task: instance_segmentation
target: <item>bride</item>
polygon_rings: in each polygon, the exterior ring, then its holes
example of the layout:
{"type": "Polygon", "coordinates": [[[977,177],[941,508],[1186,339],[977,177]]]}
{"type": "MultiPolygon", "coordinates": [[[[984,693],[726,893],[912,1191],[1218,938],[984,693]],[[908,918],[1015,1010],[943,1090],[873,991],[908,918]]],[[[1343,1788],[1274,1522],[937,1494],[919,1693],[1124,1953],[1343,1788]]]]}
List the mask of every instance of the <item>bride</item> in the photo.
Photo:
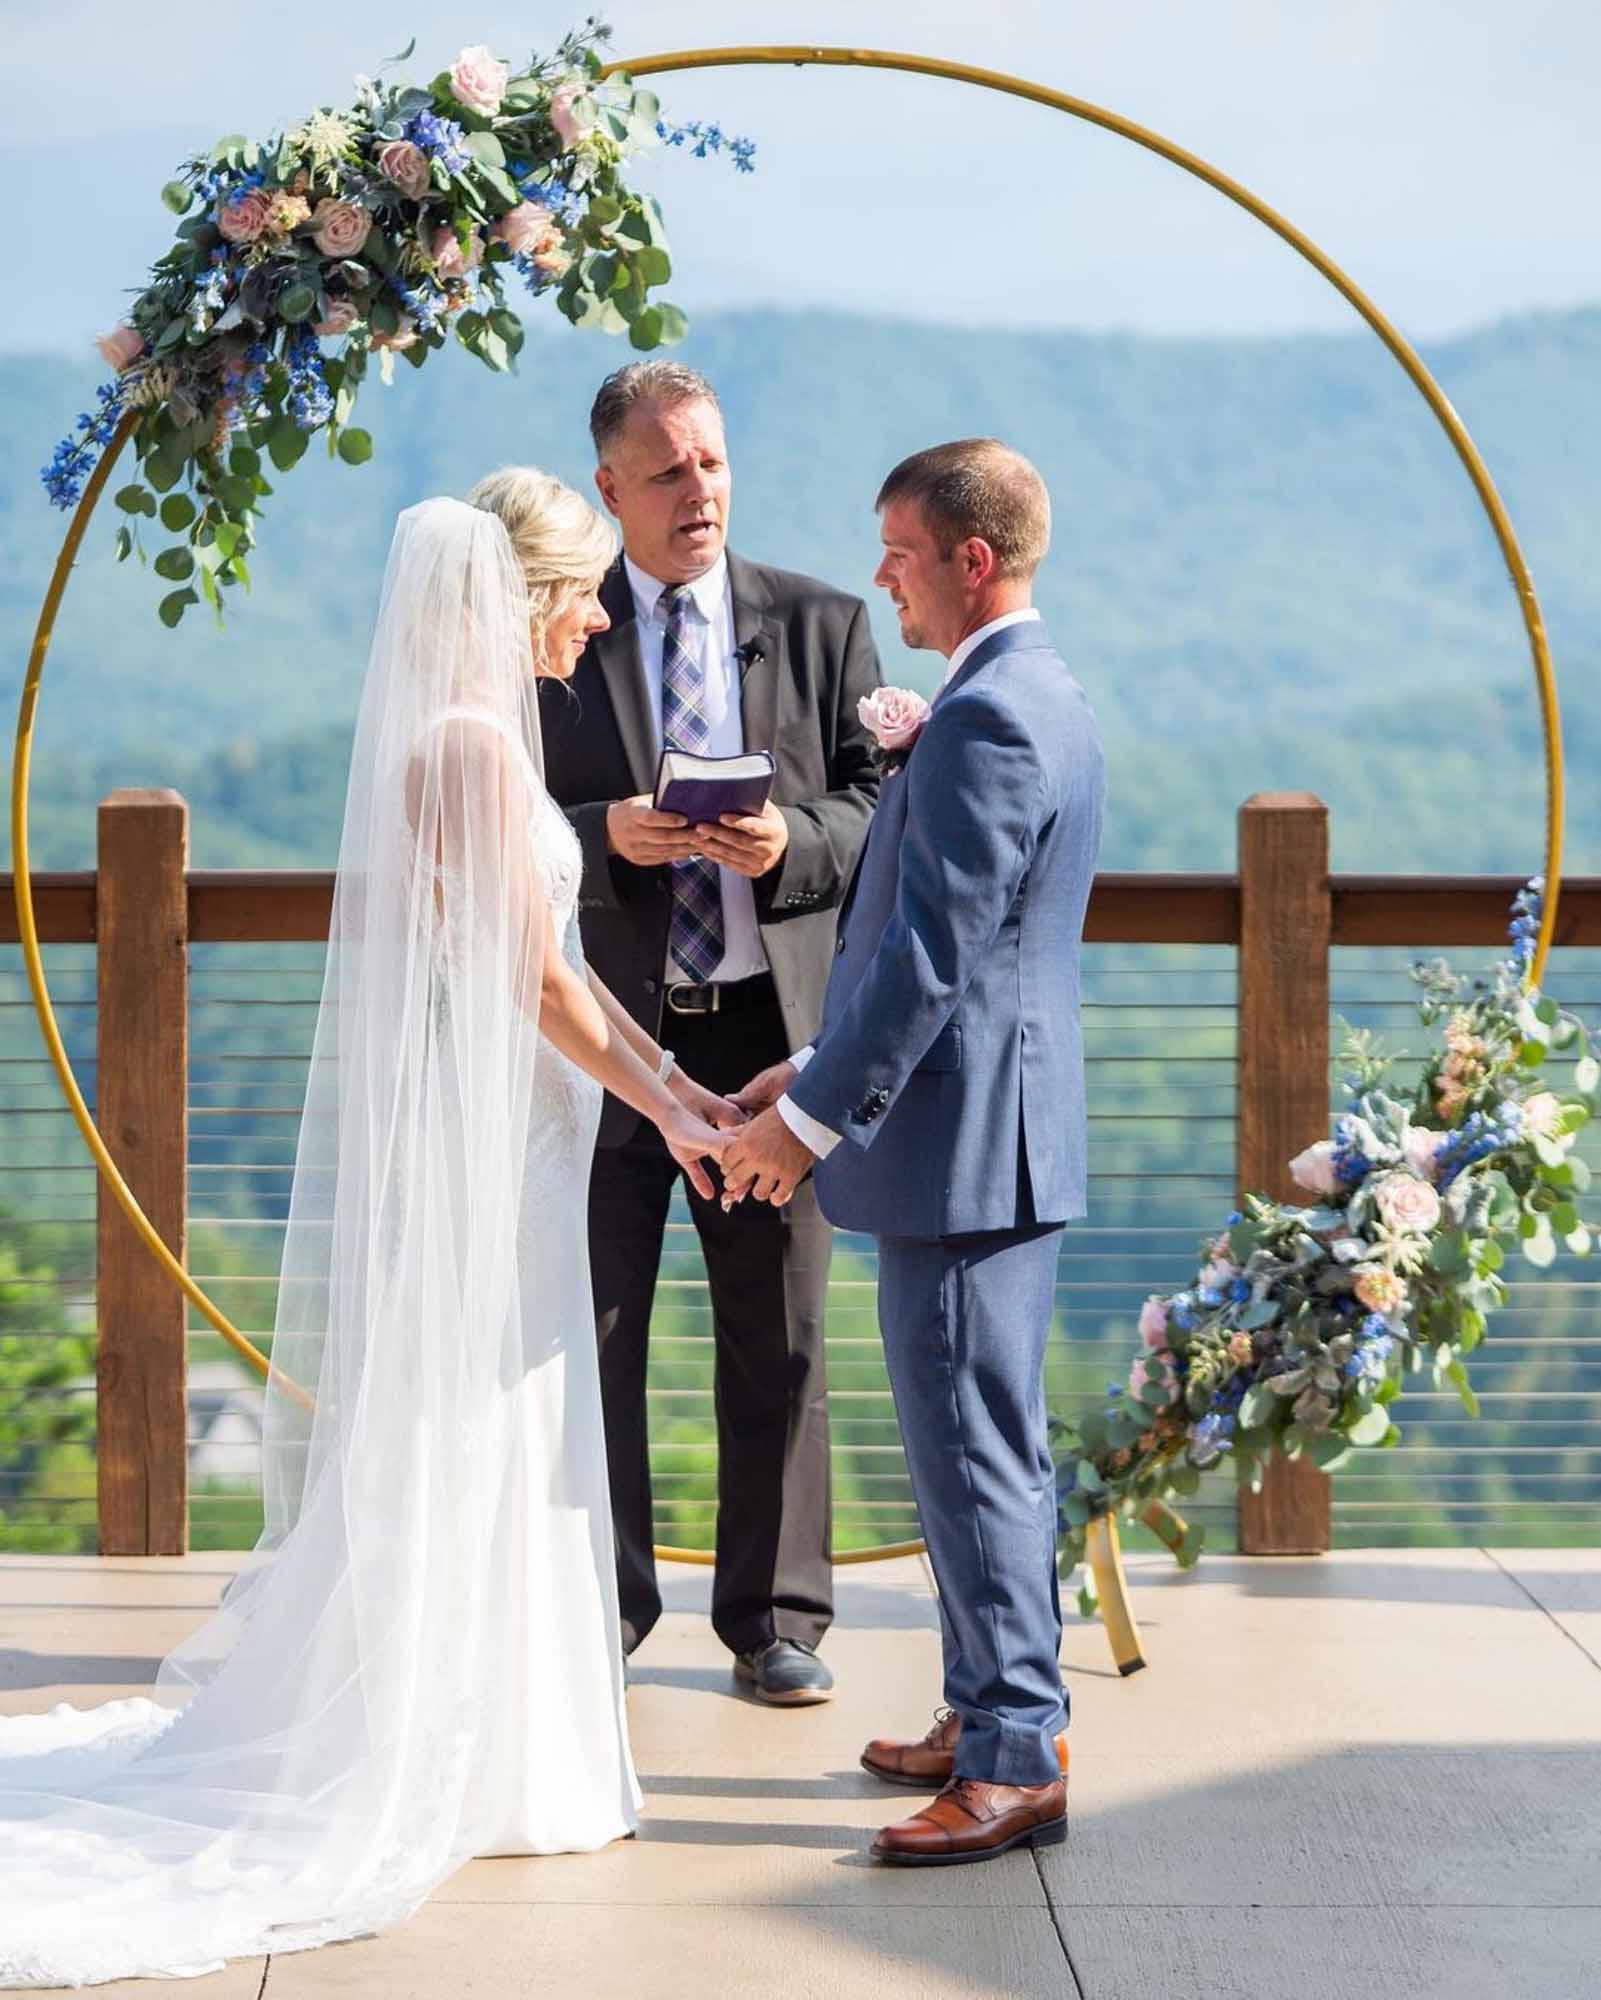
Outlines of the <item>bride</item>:
{"type": "Polygon", "coordinates": [[[603,520],[557,480],[522,469],[493,476],[466,502],[432,499],[401,514],[392,545],[356,732],[327,960],[285,1240],[263,1439],[264,1534],[213,1618],[161,1665],[157,1696],[0,1721],[0,1986],[42,1986],[203,1973],[230,1957],[301,1949],[393,1925],[470,1856],[593,1850],[633,1830],[640,1801],[628,1745],[584,1210],[603,1087],[649,1116],[698,1183],[738,1114],[684,1077],[583,966],[577,919],[579,843],[542,784],[535,678],[568,678],[589,635],[608,623],[595,595],[614,548],[603,520]]]}

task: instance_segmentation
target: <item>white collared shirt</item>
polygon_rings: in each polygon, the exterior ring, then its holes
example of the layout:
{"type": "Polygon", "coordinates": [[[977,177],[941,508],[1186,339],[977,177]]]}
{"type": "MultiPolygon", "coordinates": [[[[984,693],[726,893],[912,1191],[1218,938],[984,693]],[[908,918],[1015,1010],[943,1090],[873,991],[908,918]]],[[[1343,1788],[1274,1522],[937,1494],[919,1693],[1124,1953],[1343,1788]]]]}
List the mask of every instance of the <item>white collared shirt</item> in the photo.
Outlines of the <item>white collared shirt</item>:
{"type": "MultiPolygon", "coordinates": [[[[825,1158],[840,1141],[840,1135],[805,1112],[785,1094],[777,1100],[776,1108],[789,1129],[819,1159],[825,1158]]],[[[1031,606],[1009,612],[990,621],[961,641],[949,656],[947,668],[940,685],[942,690],[982,643],[994,634],[1011,626],[1040,618],[1039,610],[1031,606]]],[[[804,1069],[815,1051],[815,1044],[808,1044],[789,1058],[797,1069],[804,1069]]]]}
{"type": "MultiPolygon", "coordinates": [[[[688,585],[691,620],[700,620],[704,687],[703,708],[709,731],[706,755],[735,756],[745,751],[731,589],[726,555],[720,555],[715,565],[688,585]]],[[[756,976],[769,969],[758,926],[752,881],[726,868],[719,868],[725,947],[724,956],[711,977],[715,984],[756,976]]],[[[640,658],[646,681],[658,753],[663,741],[663,658],[667,613],[664,597],[670,587],[646,573],[625,555],[625,569],[635,603],[640,658]]],[[[672,982],[691,978],[669,955],[665,976],[672,982]]]]}
{"type": "Polygon", "coordinates": [[[942,690],[983,642],[1002,630],[1020,623],[1039,620],[1041,615],[1037,608],[1029,606],[1003,614],[987,623],[961,641],[949,656],[947,668],[940,685],[942,690]]]}

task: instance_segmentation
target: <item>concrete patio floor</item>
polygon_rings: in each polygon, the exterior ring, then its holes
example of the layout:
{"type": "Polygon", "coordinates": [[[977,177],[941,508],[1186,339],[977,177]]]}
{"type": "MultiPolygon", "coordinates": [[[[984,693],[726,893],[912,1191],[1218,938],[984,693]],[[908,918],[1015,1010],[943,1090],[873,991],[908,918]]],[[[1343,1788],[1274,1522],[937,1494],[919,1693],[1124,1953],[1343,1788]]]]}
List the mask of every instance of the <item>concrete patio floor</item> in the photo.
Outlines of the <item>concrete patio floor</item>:
{"type": "MultiPolygon", "coordinates": [[[[774,1713],[737,1694],[706,1620],[707,1573],[670,1571],[667,1616],[634,1662],[629,1716],[649,1814],[639,1838],[595,1856],[476,1862],[460,1872],[409,1925],[380,1939],[234,1965],[209,1979],[97,1987],[96,1994],[228,2000],[432,2000],[547,1995],[587,2000],[723,2000],[723,1996],[1111,2000],[1564,2000],[1601,1993],[1601,1551],[1398,1551],[1265,1561],[1213,1556],[1190,1576],[1153,1557],[1130,1565],[1151,1670],[1122,1680],[1098,1627],[1071,1620],[1062,1652],[1074,1707],[1069,1843],[960,1870],[888,1871],[865,1861],[871,1829],[918,1799],[872,1783],[855,1761],[867,1735],[921,1731],[938,1696],[938,1645],[930,1580],[917,1560],[839,1572],[840,1617],[826,1648],[840,1691],[827,1707],[774,1713]]],[[[105,1699],[146,1685],[160,1655],[213,1604],[231,1564],[211,1555],[169,1560],[0,1558],[0,1706],[9,1712],[105,1699]]]]}

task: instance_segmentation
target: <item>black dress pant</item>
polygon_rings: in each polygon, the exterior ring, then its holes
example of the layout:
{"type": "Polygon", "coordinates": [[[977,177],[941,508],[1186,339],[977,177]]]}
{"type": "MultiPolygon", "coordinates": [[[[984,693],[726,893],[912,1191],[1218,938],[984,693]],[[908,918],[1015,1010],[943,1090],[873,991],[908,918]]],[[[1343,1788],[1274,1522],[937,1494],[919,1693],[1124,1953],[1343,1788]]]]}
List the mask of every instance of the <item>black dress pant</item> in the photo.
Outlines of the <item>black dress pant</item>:
{"type": "MultiPolygon", "coordinates": [[[[686,1189],[704,1255],[712,1304],[718,1461],[718,1511],[712,1611],[713,1628],[732,1652],[747,1652],[782,1636],[816,1645],[832,1619],[830,1460],[824,1350],[824,1311],[832,1239],[808,1178],[783,1210],[749,1199],[730,1212],[686,1189]]],[[[598,1148],[590,1183],[589,1233],[624,1646],[632,1651],[660,1617],[646,1414],[647,1337],[670,1200],[679,1172],[654,1126],[644,1120],[624,1145],[598,1148]]],[[[665,1014],[661,1038],[691,1077],[719,1094],[734,1091],[789,1052],[776,997],[764,996],[743,1006],[700,1016],[665,1014]]]]}

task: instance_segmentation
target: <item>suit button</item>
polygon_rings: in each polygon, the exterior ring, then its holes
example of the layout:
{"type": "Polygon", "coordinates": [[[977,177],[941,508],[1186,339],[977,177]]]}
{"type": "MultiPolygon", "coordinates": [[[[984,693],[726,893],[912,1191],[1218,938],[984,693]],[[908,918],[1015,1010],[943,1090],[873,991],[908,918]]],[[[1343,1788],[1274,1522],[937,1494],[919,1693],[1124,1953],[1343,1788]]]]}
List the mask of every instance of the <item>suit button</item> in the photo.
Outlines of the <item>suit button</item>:
{"type": "Polygon", "coordinates": [[[658,989],[658,982],[652,978],[647,978],[644,982],[644,989],[647,994],[654,995],[658,989]]]}
{"type": "Polygon", "coordinates": [[[837,955],[842,955],[846,948],[846,939],[842,936],[836,940],[835,950],[837,955]]]}

